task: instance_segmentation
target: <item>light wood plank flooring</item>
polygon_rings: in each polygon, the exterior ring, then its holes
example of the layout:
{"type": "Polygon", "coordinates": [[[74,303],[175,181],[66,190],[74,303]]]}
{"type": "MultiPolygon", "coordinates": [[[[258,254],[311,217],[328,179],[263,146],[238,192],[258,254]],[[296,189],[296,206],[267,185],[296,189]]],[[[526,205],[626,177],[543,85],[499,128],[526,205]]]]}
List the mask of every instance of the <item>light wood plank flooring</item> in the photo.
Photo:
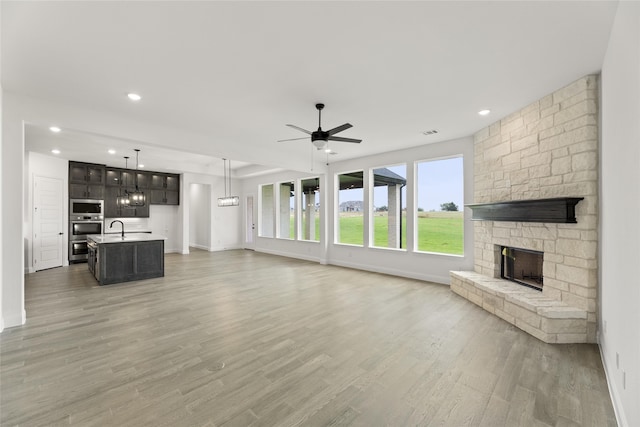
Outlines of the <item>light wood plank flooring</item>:
{"type": "Polygon", "coordinates": [[[27,325],[5,330],[0,336],[1,426],[107,426],[288,426],[293,425],[416,426],[614,426],[615,421],[597,345],[547,345],[452,293],[447,286],[238,250],[212,253],[195,250],[189,255],[167,254],[165,278],[98,287],[83,264],[26,275],[27,325]]]}

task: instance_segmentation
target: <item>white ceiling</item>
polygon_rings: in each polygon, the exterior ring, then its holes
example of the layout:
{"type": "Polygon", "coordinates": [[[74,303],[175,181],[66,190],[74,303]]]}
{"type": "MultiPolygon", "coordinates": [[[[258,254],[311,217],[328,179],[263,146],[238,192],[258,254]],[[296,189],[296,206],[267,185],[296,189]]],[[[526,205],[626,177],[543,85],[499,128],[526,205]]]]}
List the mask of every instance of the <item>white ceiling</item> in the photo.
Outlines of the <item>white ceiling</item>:
{"type": "MultiPolygon", "coordinates": [[[[275,142],[305,135],[285,126],[288,122],[313,131],[317,125],[315,103],[324,101],[323,126],[325,130],[347,122],[355,126],[338,136],[363,139],[362,144],[331,143],[337,161],[466,136],[584,75],[600,71],[617,2],[480,2],[331,2],[51,2],[2,2],[2,86],[5,91],[139,122],[178,129],[199,137],[172,142],[138,139],[125,127],[110,128],[108,135],[90,128],[65,129],[55,136],[64,153],[79,160],[122,165],[124,160],[105,161],[106,147],[126,151],[138,146],[147,168],[222,174],[221,157],[230,158],[235,169],[260,170],[250,165],[305,170],[311,152],[310,141],[275,142]],[[133,90],[144,98],[134,105],[124,96],[133,90]],[[485,107],[493,111],[485,118],[476,113],[485,107]],[[426,136],[421,132],[437,128],[438,134],[426,136]]],[[[56,140],[47,130],[49,123],[31,123],[27,128],[27,149],[49,153],[56,140]]]]}

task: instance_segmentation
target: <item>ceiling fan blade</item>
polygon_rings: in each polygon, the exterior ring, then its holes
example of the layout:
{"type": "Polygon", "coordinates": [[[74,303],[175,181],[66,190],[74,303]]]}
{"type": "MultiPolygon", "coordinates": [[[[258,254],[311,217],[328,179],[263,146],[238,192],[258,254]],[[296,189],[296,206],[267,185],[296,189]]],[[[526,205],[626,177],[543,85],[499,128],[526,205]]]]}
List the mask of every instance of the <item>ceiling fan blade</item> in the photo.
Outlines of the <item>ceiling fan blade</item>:
{"type": "Polygon", "coordinates": [[[330,136],[345,130],[350,128],[354,126],[350,125],[352,124],[346,123],[342,125],[332,129],[328,131],[328,133],[330,136]]]}
{"type": "Polygon", "coordinates": [[[303,138],[299,138],[287,139],[279,140],[276,142],[283,142],[299,140],[307,140],[310,138],[306,137],[301,137],[303,138]]]}
{"type": "Polygon", "coordinates": [[[360,143],[363,141],[359,139],[348,138],[332,136],[330,136],[329,135],[328,140],[344,142],[355,143],[360,143]]]}
{"type": "Polygon", "coordinates": [[[313,134],[312,133],[311,131],[306,130],[302,128],[291,124],[287,124],[286,126],[296,129],[305,133],[309,135],[313,134]]]}

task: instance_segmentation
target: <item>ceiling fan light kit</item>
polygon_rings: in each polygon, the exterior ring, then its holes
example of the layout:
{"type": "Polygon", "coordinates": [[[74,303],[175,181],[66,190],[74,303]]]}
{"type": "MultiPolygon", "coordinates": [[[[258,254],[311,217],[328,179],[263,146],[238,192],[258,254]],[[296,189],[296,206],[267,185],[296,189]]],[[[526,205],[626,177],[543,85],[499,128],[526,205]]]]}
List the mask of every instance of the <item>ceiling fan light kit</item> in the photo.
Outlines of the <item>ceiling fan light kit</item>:
{"type": "MultiPolygon", "coordinates": [[[[315,106],[318,111],[318,129],[312,132],[292,124],[287,124],[287,126],[295,129],[310,135],[312,144],[319,150],[323,149],[329,141],[335,141],[353,143],[360,143],[363,141],[359,139],[339,137],[334,135],[352,127],[352,124],[347,123],[329,130],[325,132],[321,127],[321,111],[326,106],[322,103],[317,103],[315,106]]],[[[306,139],[308,138],[293,138],[295,139],[280,140],[279,142],[306,139]]]]}

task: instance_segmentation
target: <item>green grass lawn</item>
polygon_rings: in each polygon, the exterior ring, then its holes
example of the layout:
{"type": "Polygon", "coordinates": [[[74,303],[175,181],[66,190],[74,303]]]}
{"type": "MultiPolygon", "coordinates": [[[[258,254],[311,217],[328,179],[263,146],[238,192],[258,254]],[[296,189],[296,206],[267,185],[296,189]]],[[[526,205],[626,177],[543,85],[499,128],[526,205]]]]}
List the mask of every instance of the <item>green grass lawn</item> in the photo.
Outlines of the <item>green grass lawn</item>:
{"type": "MultiPolygon", "coordinates": [[[[417,218],[418,232],[418,250],[421,251],[460,255],[463,255],[463,217],[462,212],[450,213],[431,212],[422,214],[417,218]]],[[[340,217],[340,243],[354,244],[363,245],[363,215],[349,215],[340,217]]],[[[374,246],[387,247],[388,224],[386,215],[378,215],[374,215],[374,246]]],[[[406,249],[406,218],[403,216],[403,224],[402,247],[406,249]]]]}
{"type": "MultiPolygon", "coordinates": [[[[417,219],[418,229],[418,251],[463,255],[463,212],[431,212],[421,213],[417,219]]],[[[341,215],[340,220],[340,243],[363,245],[363,215],[350,213],[341,215]]],[[[386,214],[381,215],[377,213],[374,216],[374,247],[388,247],[387,237],[388,233],[388,223],[386,214]]],[[[403,215],[402,234],[402,247],[406,249],[406,217],[403,215]]],[[[316,217],[316,236],[319,236],[319,217],[316,217]]],[[[291,223],[291,237],[293,240],[293,217],[291,223]]]]}

